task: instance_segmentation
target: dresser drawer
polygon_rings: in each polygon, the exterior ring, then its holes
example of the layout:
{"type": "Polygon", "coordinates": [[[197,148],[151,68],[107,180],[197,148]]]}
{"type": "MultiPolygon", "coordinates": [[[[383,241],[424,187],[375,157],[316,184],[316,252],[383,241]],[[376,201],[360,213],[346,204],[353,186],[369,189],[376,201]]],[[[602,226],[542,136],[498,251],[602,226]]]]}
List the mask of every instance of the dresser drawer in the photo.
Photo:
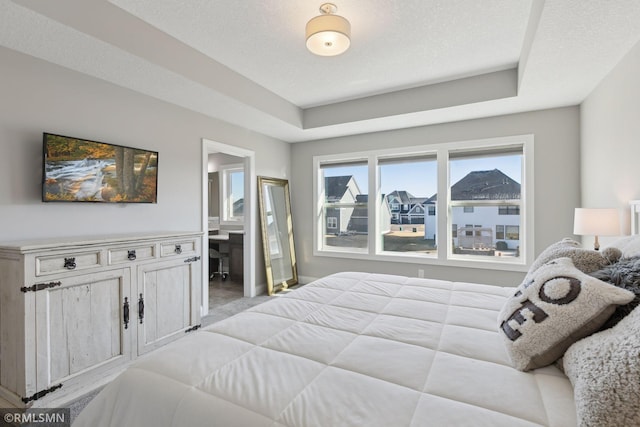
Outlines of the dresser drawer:
{"type": "Polygon", "coordinates": [[[160,246],[161,257],[165,257],[187,255],[191,255],[196,253],[197,247],[197,239],[185,239],[183,240],[179,240],[162,242],[160,246]]]}
{"type": "Polygon", "coordinates": [[[132,246],[109,249],[108,252],[108,261],[109,265],[114,265],[126,263],[130,263],[134,261],[142,261],[155,258],[156,254],[156,245],[151,243],[146,245],[136,246],[132,246]]]}
{"type": "Polygon", "coordinates": [[[35,275],[40,276],[78,270],[83,270],[98,267],[102,265],[102,255],[100,250],[82,252],[58,254],[57,255],[37,256],[35,259],[35,275]]]}

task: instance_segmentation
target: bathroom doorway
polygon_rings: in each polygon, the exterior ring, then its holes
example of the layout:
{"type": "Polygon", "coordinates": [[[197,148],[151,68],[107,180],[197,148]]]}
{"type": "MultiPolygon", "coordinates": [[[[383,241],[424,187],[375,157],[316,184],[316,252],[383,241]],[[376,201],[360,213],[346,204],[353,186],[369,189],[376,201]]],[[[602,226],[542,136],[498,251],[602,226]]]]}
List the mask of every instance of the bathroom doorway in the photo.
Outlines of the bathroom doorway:
{"type": "Polygon", "coordinates": [[[255,152],[203,138],[202,161],[203,178],[202,211],[203,248],[202,297],[202,316],[206,316],[209,312],[209,279],[210,275],[209,260],[209,229],[220,228],[223,233],[236,233],[229,235],[242,246],[234,246],[236,254],[241,251],[241,271],[237,271],[239,254],[236,258],[234,278],[242,282],[242,296],[251,297],[256,296],[255,258],[257,207],[257,192],[255,166],[255,152]],[[212,185],[210,172],[218,172],[217,178],[222,179],[221,169],[217,171],[212,171],[210,161],[212,154],[213,158],[226,159],[220,163],[234,164],[226,169],[241,170],[243,177],[242,188],[238,189],[236,184],[236,194],[241,194],[242,203],[235,203],[236,212],[241,204],[242,220],[225,215],[224,208],[233,216],[234,208],[233,202],[227,207],[209,203],[212,193],[220,199],[219,189],[224,187],[216,183],[212,185]],[[219,226],[215,225],[215,214],[212,218],[209,212],[218,213],[219,226]]]}

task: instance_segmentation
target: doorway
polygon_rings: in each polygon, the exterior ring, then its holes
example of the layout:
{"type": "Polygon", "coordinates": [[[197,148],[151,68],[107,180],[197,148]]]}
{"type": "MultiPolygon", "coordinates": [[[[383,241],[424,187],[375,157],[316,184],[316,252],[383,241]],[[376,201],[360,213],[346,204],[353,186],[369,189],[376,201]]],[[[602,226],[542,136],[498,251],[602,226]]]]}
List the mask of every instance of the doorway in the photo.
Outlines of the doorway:
{"type": "Polygon", "coordinates": [[[255,259],[257,204],[257,189],[255,167],[255,155],[253,151],[206,139],[202,139],[202,225],[203,235],[202,242],[203,254],[201,315],[206,316],[209,312],[209,286],[205,285],[209,283],[209,259],[208,254],[209,240],[208,236],[209,222],[209,155],[216,153],[237,157],[243,169],[244,175],[244,219],[243,223],[244,231],[242,239],[242,256],[243,260],[242,273],[242,294],[246,297],[254,297],[256,293],[255,259]]]}

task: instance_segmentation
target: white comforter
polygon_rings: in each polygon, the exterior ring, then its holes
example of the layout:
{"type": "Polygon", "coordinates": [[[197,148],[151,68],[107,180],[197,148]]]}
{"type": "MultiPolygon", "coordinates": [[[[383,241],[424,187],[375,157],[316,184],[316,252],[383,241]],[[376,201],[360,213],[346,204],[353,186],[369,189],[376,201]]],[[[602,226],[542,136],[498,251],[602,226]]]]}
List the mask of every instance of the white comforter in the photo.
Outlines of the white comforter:
{"type": "Polygon", "coordinates": [[[512,369],[497,329],[497,314],[512,288],[362,273],[339,273],[317,281],[184,338],[139,361],[108,385],[79,416],[73,427],[126,426],[242,426],[356,426],[360,427],[427,426],[576,426],[573,391],[567,378],[553,366],[526,373],[512,369]]]}

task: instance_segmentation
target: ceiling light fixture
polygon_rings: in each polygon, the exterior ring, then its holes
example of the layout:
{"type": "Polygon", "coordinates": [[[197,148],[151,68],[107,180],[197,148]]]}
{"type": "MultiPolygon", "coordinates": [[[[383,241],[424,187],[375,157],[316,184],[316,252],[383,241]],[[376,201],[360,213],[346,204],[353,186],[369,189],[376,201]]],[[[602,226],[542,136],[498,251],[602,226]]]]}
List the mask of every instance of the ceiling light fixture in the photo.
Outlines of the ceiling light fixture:
{"type": "Polygon", "coordinates": [[[312,18],[306,25],[306,46],[314,54],[322,56],[333,56],[341,54],[349,48],[350,44],[350,24],[348,20],[336,14],[337,10],[337,6],[331,3],[325,3],[320,6],[321,15],[312,18]]]}

